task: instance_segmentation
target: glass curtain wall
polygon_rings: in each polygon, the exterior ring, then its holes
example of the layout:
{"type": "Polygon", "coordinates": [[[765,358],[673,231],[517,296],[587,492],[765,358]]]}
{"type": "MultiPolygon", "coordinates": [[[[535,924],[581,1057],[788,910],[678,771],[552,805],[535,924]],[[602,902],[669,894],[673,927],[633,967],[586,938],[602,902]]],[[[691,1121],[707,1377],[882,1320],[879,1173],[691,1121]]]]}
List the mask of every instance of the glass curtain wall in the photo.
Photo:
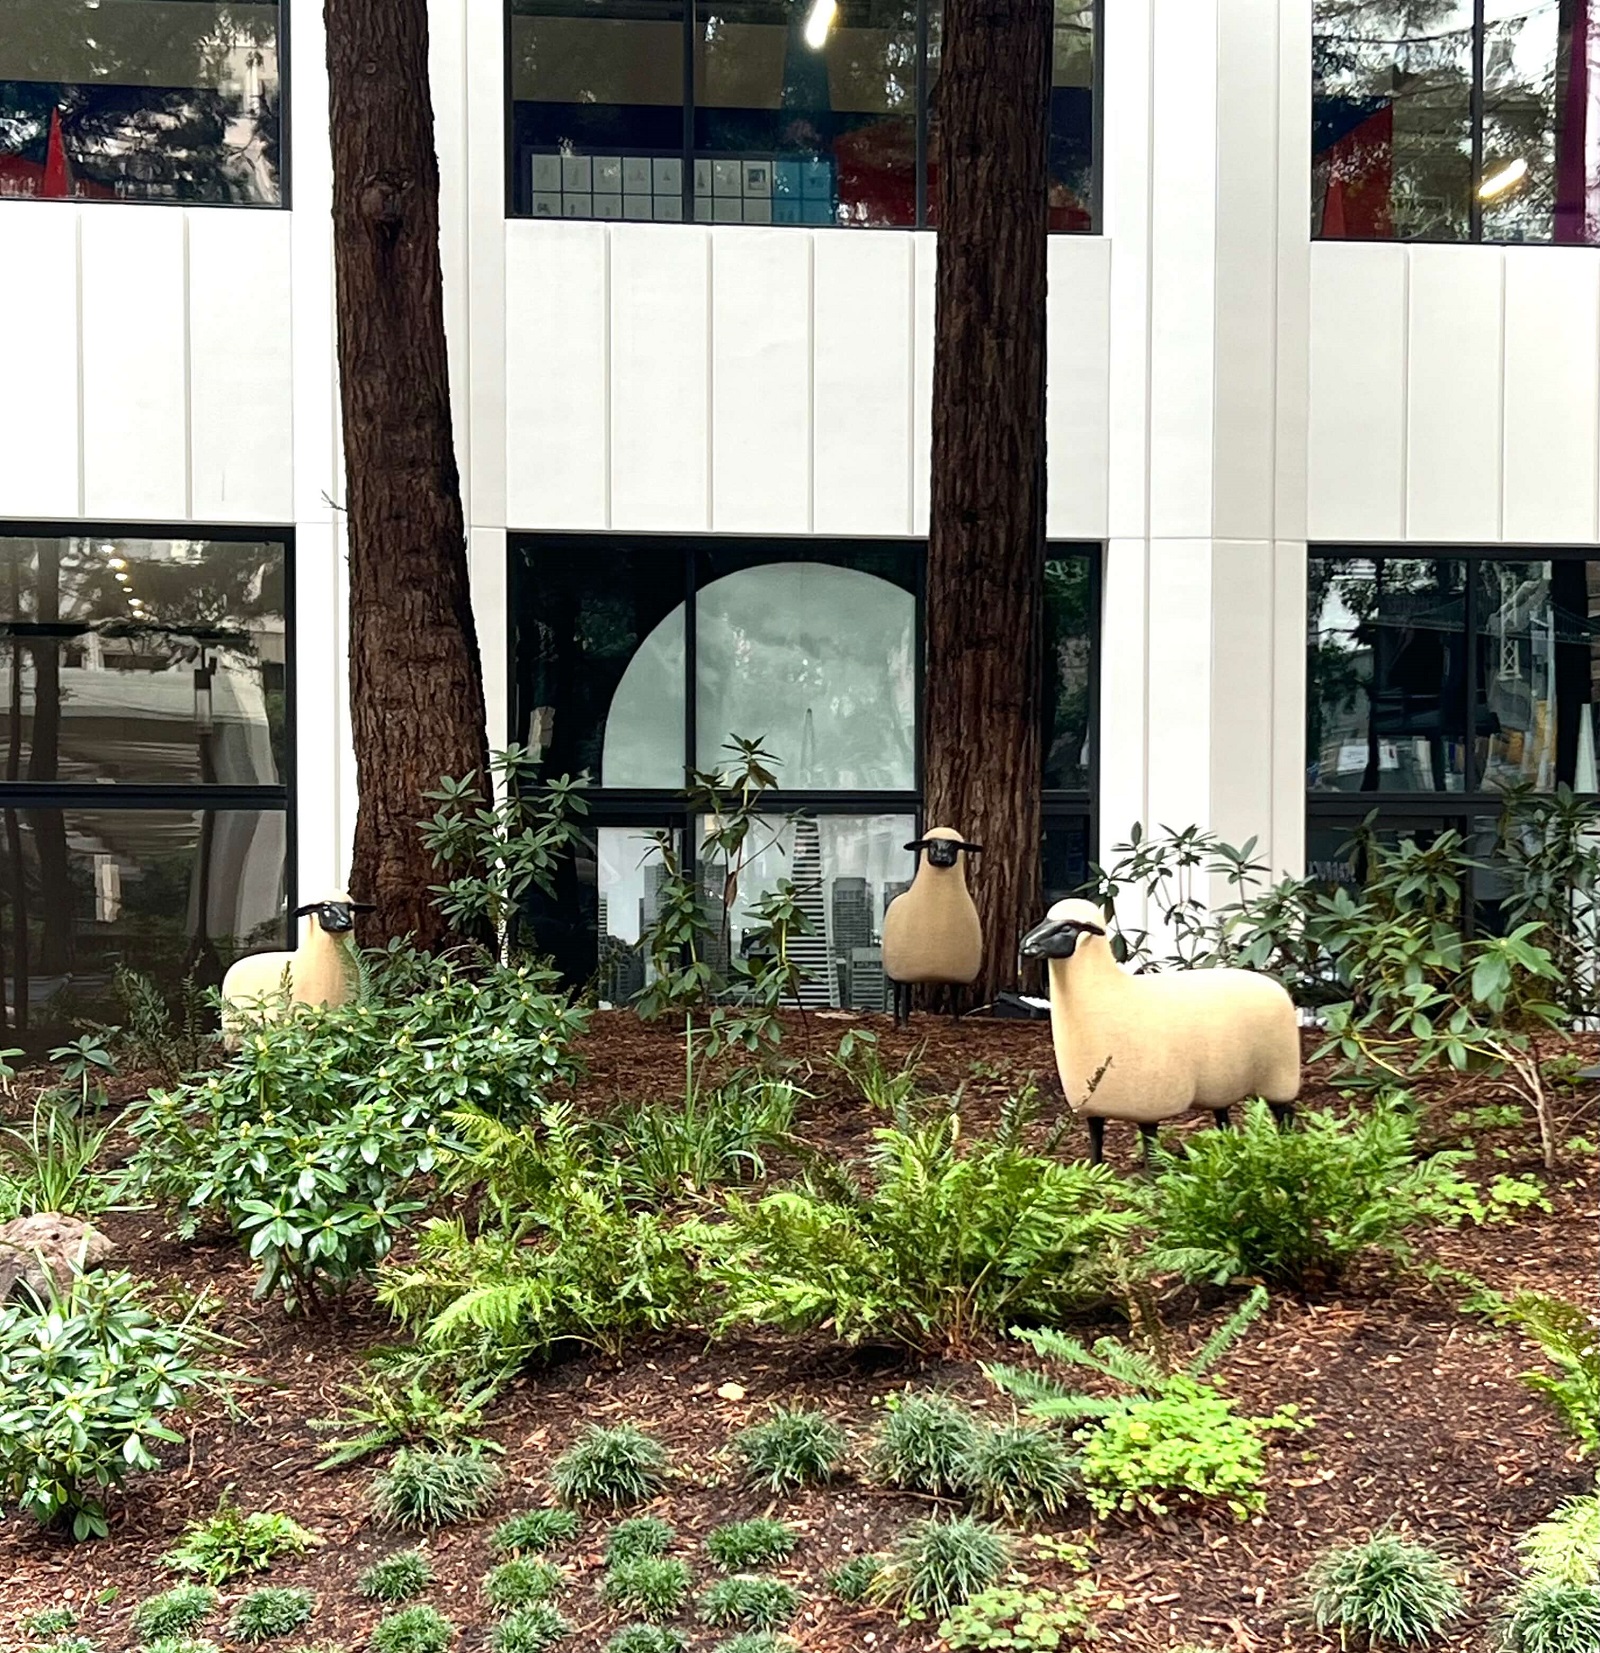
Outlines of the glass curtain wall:
{"type": "Polygon", "coordinates": [[[37,1043],[89,1015],[114,1020],[113,978],[119,966],[151,974],[170,991],[186,976],[211,987],[239,953],[285,944],[291,759],[288,545],[283,537],[154,538],[150,530],[55,533],[43,530],[0,537],[0,722],[5,732],[0,774],[0,994],[6,1034],[37,1043]]]}
{"type": "Polygon", "coordinates": [[[272,206],[285,202],[281,70],[283,22],[280,0],[6,0],[0,11],[0,196],[272,206]]]}

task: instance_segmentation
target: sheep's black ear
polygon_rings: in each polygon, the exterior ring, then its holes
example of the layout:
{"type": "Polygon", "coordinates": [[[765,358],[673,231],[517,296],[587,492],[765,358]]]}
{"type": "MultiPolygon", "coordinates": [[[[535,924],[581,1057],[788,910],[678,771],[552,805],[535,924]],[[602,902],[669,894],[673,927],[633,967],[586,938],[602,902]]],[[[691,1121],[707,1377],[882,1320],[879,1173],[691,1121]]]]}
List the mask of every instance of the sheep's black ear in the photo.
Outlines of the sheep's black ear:
{"type": "Polygon", "coordinates": [[[917,852],[927,848],[928,840],[924,839],[919,839],[906,843],[903,847],[906,851],[917,852]]]}
{"type": "Polygon", "coordinates": [[[358,902],[352,902],[348,904],[351,912],[368,913],[373,912],[377,910],[375,904],[358,902]]]}
{"type": "Polygon", "coordinates": [[[294,910],[293,916],[309,916],[319,911],[321,903],[311,903],[299,907],[294,910]]]}
{"type": "Polygon", "coordinates": [[[983,849],[983,845],[962,841],[958,841],[956,847],[970,854],[981,853],[983,849]]]}

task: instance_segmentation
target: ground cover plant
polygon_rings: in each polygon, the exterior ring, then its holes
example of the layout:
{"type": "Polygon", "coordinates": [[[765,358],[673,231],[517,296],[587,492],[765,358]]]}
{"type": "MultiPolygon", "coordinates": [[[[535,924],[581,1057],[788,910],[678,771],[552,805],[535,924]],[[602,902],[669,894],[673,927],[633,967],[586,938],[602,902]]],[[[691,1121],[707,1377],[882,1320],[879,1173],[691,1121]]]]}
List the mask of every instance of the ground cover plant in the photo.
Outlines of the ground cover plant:
{"type": "Polygon", "coordinates": [[[216,1589],[204,1584],[181,1584],[147,1598],[135,1607],[131,1621],[132,1630],[141,1642],[148,1642],[166,1636],[178,1635],[196,1628],[217,1612],[219,1598],[216,1589]]]}
{"type": "Polygon", "coordinates": [[[315,1599],[310,1592],[301,1588],[265,1587],[250,1592],[236,1605],[227,1625],[227,1635],[231,1640],[253,1643],[289,1635],[308,1622],[315,1608],[315,1599]]]}
{"type": "Polygon", "coordinates": [[[662,1518],[653,1516],[637,1516],[620,1521],[608,1535],[605,1548],[605,1559],[610,1563],[665,1554],[676,1539],[676,1529],[662,1518]]]}
{"type": "Polygon", "coordinates": [[[1010,1649],[1043,1653],[1095,1638],[1092,1612],[1085,1598],[1093,1593],[1080,1585],[1068,1591],[1039,1587],[1022,1577],[1016,1584],[992,1586],[971,1596],[939,1624],[939,1636],[952,1649],[1010,1649]]]}
{"type": "Polygon", "coordinates": [[[841,1466],[848,1442],[844,1431],[823,1413],[801,1409],[778,1408],[771,1417],[740,1432],[732,1443],[747,1476],[756,1484],[774,1493],[829,1482],[841,1466]]]}
{"type": "Polygon", "coordinates": [[[554,1605],[544,1602],[518,1610],[499,1620],[490,1632],[488,1643],[491,1653],[542,1653],[568,1638],[572,1632],[572,1625],[554,1605]]]}
{"type": "Polygon", "coordinates": [[[446,1448],[439,1449],[403,1447],[373,1479],[371,1492],[373,1507],[383,1521],[400,1529],[427,1529],[458,1522],[480,1513],[493,1500],[503,1476],[499,1465],[481,1451],[446,1448]]]}
{"type": "Polygon", "coordinates": [[[871,1595],[912,1616],[944,1618],[977,1593],[994,1586],[1013,1560],[1012,1542],[995,1526],[966,1516],[949,1519],[930,1517],[911,1523],[900,1535],[868,1589],[871,1595]]]}
{"type": "Polygon", "coordinates": [[[405,1550],[385,1557],[363,1571],[357,1579],[357,1589],[364,1595],[376,1600],[392,1603],[407,1601],[424,1592],[433,1580],[433,1568],[426,1556],[418,1550],[405,1550]]]}
{"type": "Polygon", "coordinates": [[[799,1539],[794,1528],[767,1517],[721,1525],[706,1536],[705,1545],[707,1556],[724,1571],[744,1571],[782,1561],[792,1553],[799,1539]]]}
{"type": "Polygon", "coordinates": [[[1013,1423],[985,1429],[977,1436],[966,1459],[961,1482],[980,1509],[1019,1524],[1061,1512],[1080,1485],[1076,1457],[1067,1441],[1049,1428],[1013,1423]]]}
{"type": "Polygon", "coordinates": [[[605,1653],[686,1653],[688,1642],[682,1633],[665,1626],[638,1624],[627,1626],[616,1632],[605,1645],[605,1653]]]}
{"type": "Polygon", "coordinates": [[[456,1625],[432,1606],[418,1606],[384,1617],[374,1628],[370,1641],[372,1653],[444,1653],[456,1636],[456,1625]]]}
{"type": "Polygon", "coordinates": [[[634,1555],[609,1562],[601,1587],[603,1599],[607,1605],[651,1620],[671,1618],[681,1611],[690,1593],[692,1578],[689,1566],[680,1559],[658,1555],[634,1555]]]}
{"type": "Polygon", "coordinates": [[[516,1558],[496,1565],[484,1577],[482,1587],[484,1598],[497,1611],[508,1611],[530,1606],[554,1596],[565,1582],[560,1570],[545,1561],[527,1558],[516,1558]]]}
{"type": "Polygon", "coordinates": [[[1434,1549],[1384,1532],[1362,1543],[1335,1548],[1319,1559],[1307,1576],[1310,1615],[1319,1629],[1336,1629],[1342,1637],[1361,1636],[1371,1645],[1412,1646],[1430,1642],[1464,1611],[1465,1599],[1450,1563],[1434,1549]]]}
{"type": "Polygon", "coordinates": [[[578,1535],[580,1520],[571,1510],[552,1508],[521,1512],[506,1518],[497,1525],[490,1536],[490,1547],[497,1554],[515,1554],[542,1551],[570,1541],[578,1535]]]}
{"type": "Polygon", "coordinates": [[[662,1489],[669,1466],[669,1455],[661,1444],[633,1425],[605,1426],[589,1425],[551,1466],[549,1479],[559,1499],[576,1507],[622,1507],[642,1501],[662,1489]]]}
{"type": "Polygon", "coordinates": [[[874,1476],[886,1485],[945,1497],[959,1492],[967,1483],[971,1455],[978,1440],[978,1429],[969,1413],[950,1399],[934,1394],[909,1393],[890,1398],[886,1416],[872,1443],[870,1462],[874,1476]]]}
{"type": "Polygon", "coordinates": [[[795,1588],[781,1580],[744,1574],[717,1580],[698,1599],[696,1612],[704,1623],[717,1628],[740,1627],[753,1630],[773,1630],[787,1625],[799,1610],[800,1600],[795,1588]]]}
{"type": "Polygon", "coordinates": [[[161,1558],[165,1565],[177,1571],[193,1574],[216,1586],[247,1572],[267,1570],[279,1557],[302,1554],[321,1540],[286,1514],[274,1511],[243,1512],[228,1493],[224,1493],[213,1516],[189,1524],[176,1545],[161,1558]]]}

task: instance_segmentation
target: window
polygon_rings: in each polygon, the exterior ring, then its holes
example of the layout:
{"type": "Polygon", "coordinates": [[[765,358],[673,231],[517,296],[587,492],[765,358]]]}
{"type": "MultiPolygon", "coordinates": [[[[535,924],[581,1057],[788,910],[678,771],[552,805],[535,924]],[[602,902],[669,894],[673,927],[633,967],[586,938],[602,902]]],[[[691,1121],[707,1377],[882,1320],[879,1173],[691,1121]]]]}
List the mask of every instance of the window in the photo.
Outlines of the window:
{"type": "MultiPolygon", "coordinates": [[[[903,846],[916,835],[920,813],[921,544],[887,541],[607,538],[514,535],[511,548],[513,728],[519,740],[541,751],[546,772],[591,775],[587,847],[534,918],[540,940],[572,980],[599,979],[602,998],[623,1003],[645,984],[647,964],[637,948],[666,873],[651,836],[664,828],[692,847],[704,832],[680,799],[685,767],[716,768],[729,737],[759,738],[778,761],[774,813],[796,815],[746,871],[732,912],[731,947],[741,946],[750,907],[784,876],[795,880],[815,932],[798,944],[807,973],[805,1003],[881,1010],[886,1004],[879,946],[884,909],[914,870],[903,846]]],[[[1094,559],[1085,549],[1060,547],[1048,557],[1044,805],[1046,886],[1058,894],[1082,883],[1092,849],[1094,669],[1098,590],[1094,559]]]]}
{"type": "MultiPolygon", "coordinates": [[[[508,21],[510,209],[515,216],[914,228],[935,222],[929,129],[937,111],[940,0],[531,0],[510,0],[508,21]]],[[[1096,212],[1097,0],[1057,0],[1049,159],[1051,229],[1091,230],[1096,212]]]]}
{"type": "Polygon", "coordinates": [[[1328,238],[1511,242],[1600,243],[1600,81],[1596,80],[1600,16],[1595,0],[1440,0],[1421,6],[1398,0],[1316,0],[1313,53],[1313,233],[1328,238]]]}
{"type": "Polygon", "coordinates": [[[0,32],[0,196],[274,206],[283,204],[280,0],[6,0],[0,32]]]}
{"type": "Polygon", "coordinates": [[[291,761],[288,546],[282,536],[151,537],[152,529],[60,532],[42,528],[0,536],[0,825],[0,977],[6,1035],[42,1042],[85,1015],[113,1017],[112,978],[118,965],[150,973],[169,989],[187,974],[211,986],[240,952],[285,945],[291,761]]]}

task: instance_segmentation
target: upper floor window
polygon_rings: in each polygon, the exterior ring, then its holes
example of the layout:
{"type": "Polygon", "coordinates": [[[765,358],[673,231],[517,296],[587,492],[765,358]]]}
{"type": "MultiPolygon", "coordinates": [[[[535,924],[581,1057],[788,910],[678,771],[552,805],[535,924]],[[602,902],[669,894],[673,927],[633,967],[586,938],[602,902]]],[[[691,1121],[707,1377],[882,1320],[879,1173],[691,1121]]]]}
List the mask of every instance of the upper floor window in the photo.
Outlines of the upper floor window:
{"type": "Polygon", "coordinates": [[[1506,242],[1600,243],[1600,79],[1593,56],[1600,39],[1600,6],[1585,0],[1314,0],[1312,233],[1328,238],[1506,242]]]}
{"type": "MultiPolygon", "coordinates": [[[[941,11],[939,0],[508,0],[510,210],[518,216],[876,227],[924,227],[936,221],[930,126],[936,118],[941,11]]],[[[1099,0],[1056,0],[1050,147],[1050,218],[1053,231],[1092,230],[1096,211],[1095,104],[1098,72],[1099,0]]]]}
{"type": "Polygon", "coordinates": [[[0,196],[248,205],[282,205],[284,168],[281,151],[280,0],[6,0],[0,28],[0,196]]]}

